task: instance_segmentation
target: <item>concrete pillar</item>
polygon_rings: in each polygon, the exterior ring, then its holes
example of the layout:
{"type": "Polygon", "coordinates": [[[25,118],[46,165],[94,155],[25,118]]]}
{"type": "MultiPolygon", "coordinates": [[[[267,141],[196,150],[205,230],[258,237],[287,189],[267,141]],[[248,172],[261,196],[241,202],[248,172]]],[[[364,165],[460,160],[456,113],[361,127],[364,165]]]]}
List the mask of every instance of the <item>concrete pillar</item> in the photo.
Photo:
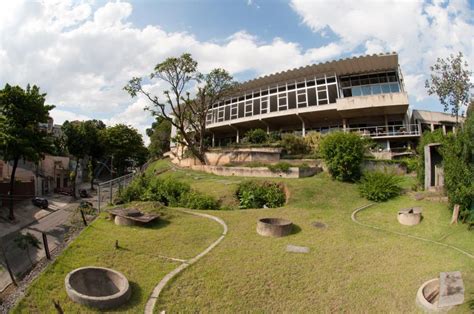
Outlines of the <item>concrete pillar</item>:
{"type": "Polygon", "coordinates": [[[268,123],[266,127],[267,131],[267,134],[270,134],[270,129],[268,123]]]}
{"type": "Polygon", "coordinates": [[[391,152],[389,151],[391,151],[390,145],[390,141],[388,139],[386,142],[387,147],[387,151],[391,152]]]}
{"type": "Polygon", "coordinates": [[[447,135],[446,134],[446,126],[443,124],[442,126],[443,134],[447,135]]]}
{"type": "Polygon", "coordinates": [[[240,141],[240,136],[238,128],[236,131],[236,143],[239,143],[240,141]]]}
{"type": "Polygon", "coordinates": [[[216,134],[212,133],[212,147],[215,147],[215,135],[216,134]]]}
{"type": "Polygon", "coordinates": [[[388,124],[388,120],[387,115],[384,115],[385,129],[386,134],[388,135],[389,131],[388,124]]]}
{"type": "Polygon", "coordinates": [[[435,128],[434,129],[434,125],[432,122],[430,125],[431,132],[434,132],[435,128]]]}
{"type": "Polygon", "coordinates": [[[306,133],[305,127],[305,123],[302,119],[302,136],[305,137],[306,133]]]}
{"type": "Polygon", "coordinates": [[[347,128],[347,121],[344,117],[342,121],[343,125],[343,131],[346,132],[347,128]]]}

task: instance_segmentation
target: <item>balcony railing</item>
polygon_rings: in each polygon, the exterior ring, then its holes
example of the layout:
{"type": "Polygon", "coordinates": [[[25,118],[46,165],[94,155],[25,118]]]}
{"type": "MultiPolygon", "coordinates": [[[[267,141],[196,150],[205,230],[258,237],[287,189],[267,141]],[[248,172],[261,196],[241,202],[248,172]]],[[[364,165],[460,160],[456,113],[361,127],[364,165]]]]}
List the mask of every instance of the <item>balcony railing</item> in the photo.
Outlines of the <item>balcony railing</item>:
{"type": "Polygon", "coordinates": [[[419,136],[420,132],[419,128],[417,124],[409,124],[407,125],[386,125],[365,127],[355,128],[347,128],[346,131],[349,132],[357,132],[363,136],[372,137],[370,138],[387,137],[413,136],[419,136]]]}

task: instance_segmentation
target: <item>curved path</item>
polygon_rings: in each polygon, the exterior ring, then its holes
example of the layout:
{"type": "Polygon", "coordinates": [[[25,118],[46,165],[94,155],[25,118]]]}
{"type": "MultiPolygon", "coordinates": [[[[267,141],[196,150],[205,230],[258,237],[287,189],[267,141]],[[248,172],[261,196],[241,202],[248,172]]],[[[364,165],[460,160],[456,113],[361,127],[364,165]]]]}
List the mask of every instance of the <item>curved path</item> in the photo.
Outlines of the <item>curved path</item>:
{"type": "Polygon", "coordinates": [[[393,231],[374,226],[360,222],[356,219],[356,215],[361,211],[375,204],[371,203],[358,208],[354,210],[351,216],[351,219],[356,223],[363,226],[371,228],[377,230],[399,235],[431,243],[450,248],[455,250],[467,256],[472,259],[474,259],[474,255],[459,248],[451,245],[436,241],[416,236],[395,231],[393,231]]]}
{"type": "Polygon", "coordinates": [[[148,314],[152,314],[156,303],[160,294],[166,285],[172,278],[185,269],[189,266],[193,264],[208,253],[222,241],[227,234],[228,228],[225,222],[221,219],[217,217],[207,214],[200,213],[186,210],[176,209],[177,210],[189,214],[206,218],[211,219],[217,222],[223,226],[223,231],[221,236],[202,252],[196,256],[191,259],[185,261],[179,266],[169,273],[156,285],[145,306],[144,313],[148,314]]]}

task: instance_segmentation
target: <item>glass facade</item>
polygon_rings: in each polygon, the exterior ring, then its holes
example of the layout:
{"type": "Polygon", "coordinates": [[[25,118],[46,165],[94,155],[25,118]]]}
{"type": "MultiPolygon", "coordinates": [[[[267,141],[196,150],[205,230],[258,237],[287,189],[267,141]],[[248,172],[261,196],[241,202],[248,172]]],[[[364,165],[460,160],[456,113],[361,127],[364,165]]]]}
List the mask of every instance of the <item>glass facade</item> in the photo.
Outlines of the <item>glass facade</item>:
{"type": "Polygon", "coordinates": [[[361,75],[345,77],[340,77],[340,83],[343,97],[349,97],[373,95],[391,93],[397,93],[401,91],[399,81],[396,72],[385,72],[383,73],[379,73],[367,75],[361,75]]]}

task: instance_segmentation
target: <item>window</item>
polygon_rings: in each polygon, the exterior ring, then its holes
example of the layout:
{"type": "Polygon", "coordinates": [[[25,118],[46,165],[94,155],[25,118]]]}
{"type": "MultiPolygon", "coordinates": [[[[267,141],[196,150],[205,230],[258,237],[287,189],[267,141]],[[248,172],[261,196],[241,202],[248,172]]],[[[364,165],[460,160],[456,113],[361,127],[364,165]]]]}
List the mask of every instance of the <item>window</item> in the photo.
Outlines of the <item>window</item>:
{"type": "Polygon", "coordinates": [[[371,87],[369,86],[363,86],[361,87],[362,91],[362,95],[371,95],[371,87]]]}
{"type": "Polygon", "coordinates": [[[357,87],[352,87],[352,96],[360,96],[362,95],[362,91],[361,87],[355,86],[357,87]]]}
{"type": "Polygon", "coordinates": [[[390,89],[392,93],[396,93],[400,92],[398,83],[393,83],[391,84],[390,85],[390,89]]]}
{"type": "Polygon", "coordinates": [[[373,85],[371,86],[372,90],[372,94],[377,95],[375,94],[380,94],[382,93],[381,86],[378,84],[373,85]]]}

